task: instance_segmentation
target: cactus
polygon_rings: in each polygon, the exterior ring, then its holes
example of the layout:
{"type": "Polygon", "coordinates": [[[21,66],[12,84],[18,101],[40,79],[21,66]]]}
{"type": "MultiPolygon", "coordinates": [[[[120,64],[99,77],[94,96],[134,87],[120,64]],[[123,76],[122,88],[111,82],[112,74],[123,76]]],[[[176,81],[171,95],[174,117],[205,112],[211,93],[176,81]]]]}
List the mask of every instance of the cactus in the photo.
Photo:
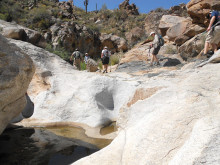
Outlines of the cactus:
{"type": "Polygon", "coordinates": [[[73,0],[69,0],[69,2],[73,7],[74,5],[73,0]]]}
{"type": "Polygon", "coordinates": [[[85,0],[84,3],[86,11],[87,14],[87,10],[88,2],[90,0],[85,0]]]}

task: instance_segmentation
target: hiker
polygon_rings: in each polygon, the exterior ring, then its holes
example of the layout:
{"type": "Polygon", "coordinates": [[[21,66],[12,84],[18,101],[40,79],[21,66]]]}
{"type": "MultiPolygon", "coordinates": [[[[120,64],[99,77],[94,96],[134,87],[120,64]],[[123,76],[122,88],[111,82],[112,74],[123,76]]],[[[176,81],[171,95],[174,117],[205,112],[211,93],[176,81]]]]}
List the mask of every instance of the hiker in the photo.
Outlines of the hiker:
{"type": "Polygon", "coordinates": [[[111,55],[111,53],[108,49],[106,45],[102,51],[101,56],[103,66],[104,64],[104,69],[103,73],[106,73],[104,72],[108,73],[107,69],[108,69],[109,60],[111,55]]]}
{"type": "Polygon", "coordinates": [[[155,61],[156,65],[160,65],[159,61],[156,55],[157,55],[160,49],[160,43],[158,34],[154,33],[156,32],[152,32],[151,31],[150,36],[153,37],[153,42],[150,47],[153,47],[154,48],[152,54],[151,63],[150,61],[150,66],[153,66],[153,64],[155,61]]]}
{"type": "Polygon", "coordinates": [[[86,65],[89,58],[90,58],[88,54],[89,53],[85,53],[84,61],[86,65]]]}
{"type": "Polygon", "coordinates": [[[71,62],[74,57],[74,59],[73,66],[74,64],[77,68],[77,69],[81,70],[81,66],[80,65],[81,61],[83,61],[82,56],[78,49],[77,47],[74,52],[72,54],[70,58],[70,60],[71,62]]]}
{"type": "Polygon", "coordinates": [[[205,56],[211,56],[208,54],[208,50],[211,45],[215,53],[218,49],[218,46],[217,48],[219,41],[220,43],[220,21],[219,17],[220,15],[218,11],[210,11],[208,15],[207,16],[208,19],[210,19],[210,22],[208,27],[206,31],[208,32],[206,38],[204,50],[204,52],[203,52],[205,56]]]}

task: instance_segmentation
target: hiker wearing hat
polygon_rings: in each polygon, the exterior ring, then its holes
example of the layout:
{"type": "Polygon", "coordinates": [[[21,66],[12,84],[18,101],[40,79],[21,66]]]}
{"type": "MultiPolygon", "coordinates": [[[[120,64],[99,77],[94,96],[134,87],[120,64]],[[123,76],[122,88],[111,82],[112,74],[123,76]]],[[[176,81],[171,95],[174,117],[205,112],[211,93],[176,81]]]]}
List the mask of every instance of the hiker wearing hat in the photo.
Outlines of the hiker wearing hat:
{"type": "Polygon", "coordinates": [[[84,61],[86,65],[89,58],[90,58],[88,54],[89,53],[85,53],[84,61]]]}
{"type": "Polygon", "coordinates": [[[111,55],[111,53],[108,49],[106,45],[102,51],[101,56],[103,66],[104,64],[104,69],[103,73],[106,73],[104,72],[108,73],[107,69],[108,71],[109,58],[111,55]]]}
{"type": "Polygon", "coordinates": [[[217,47],[220,40],[220,19],[219,17],[220,15],[218,11],[210,11],[208,15],[207,16],[208,19],[210,19],[210,22],[208,27],[206,31],[208,32],[206,38],[204,50],[204,55],[209,56],[208,51],[209,47],[212,46],[212,48],[214,51],[215,53],[218,49],[217,47]]]}
{"type": "Polygon", "coordinates": [[[83,61],[82,55],[79,51],[77,47],[74,52],[72,54],[70,58],[70,60],[71,62],[74,57],[74,60],[73,65],[74,65],[80,70],[81,70],[81,66],[80,65],[81,61],[83,61]]]}
{"type": "Polygon", "coordinates": [[[151,47],[153,47],[154,48],[152,54],[151,63],[150,61],[150,66],[153,66],[154,61],[156,64],[156,65],[160,65],[159,61],[156,55],[157,55],[160,49],[160,43],[158,34],[154,33],[156,32],[152,32],[151,31],[150,36],[153,37],[153,44],[152,42],[151,47]]]}

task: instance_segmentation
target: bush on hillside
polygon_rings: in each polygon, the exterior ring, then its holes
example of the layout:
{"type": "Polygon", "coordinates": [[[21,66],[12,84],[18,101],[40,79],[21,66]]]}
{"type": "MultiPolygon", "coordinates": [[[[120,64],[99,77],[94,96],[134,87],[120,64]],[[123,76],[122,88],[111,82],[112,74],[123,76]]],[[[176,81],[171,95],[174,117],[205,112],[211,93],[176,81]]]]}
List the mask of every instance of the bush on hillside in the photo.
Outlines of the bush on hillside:
{"type": "Polygon", "coordinates": [[[18,20],[24,16],[23,9],[22,11],[21,7],[18,2],[14,2],[13,0],[1,0],[0,3],[0,19],[2,19],[9,22],[14,21],[18,22],[18,20]]]}
{"type": "Polygon", "coordinates": [[[46,7],[43,7],[39,8],[34,8],[34,9],[30,11],[29,15],[29,19],[28,23],[30,24],[29,26],[33,28],[35,27],[41,29],[39,30],[43,30],[48,28],[54,23],[51,20],[51,14],[47,11],[46,7]]]}
{"type": "Polygon", "coordinates": [[[59,47],[55,49],[52,47],[53,46],[49,44],[46,46],[46,50],[57,55],[63,59],[63,60],[68,61],[70,57],[71,53],[67,51],[62,47],[59,47]]]}

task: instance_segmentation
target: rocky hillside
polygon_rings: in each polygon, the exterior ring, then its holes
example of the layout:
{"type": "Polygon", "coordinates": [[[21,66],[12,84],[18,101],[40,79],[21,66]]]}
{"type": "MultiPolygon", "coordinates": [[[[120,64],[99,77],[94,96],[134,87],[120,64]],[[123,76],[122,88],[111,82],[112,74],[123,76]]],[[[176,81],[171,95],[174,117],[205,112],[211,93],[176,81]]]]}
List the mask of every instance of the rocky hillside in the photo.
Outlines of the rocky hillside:
{"type": "Polygon", "coordinates": [[[127,51],[130,45],[132,45],[145,36],[144,25],[145,14],[139,14],[137,8],[134,4],[130,5],[128,0],[120,5],[119,9],[114,10],[102,9],[100,11],[87,13],[83,10],[74,6],[68,2],[61,2],[45,0],[40,0],[35,3],[32,1],[20,1],[12,0],[8,1],[4,0],[0,2],[0,19],[11,22],[14,21],[19,24],[33,30],[40,32],[41,38],[47,44],[41,44],[40,46],[49,50],[52,48],[64,51],[69,54],[77,48],[79,48],[82,53],[88,52],[91,56],[98,57],[100,56],[100,52],[104,45],[106,45],[110,48],[112,52],[127,51]],[[141,34],[130,36],[129,32],[134,29],[138,24],[141,34]]]}
{"type": "MultiPolygon", "coordinates": [[[[23,40],[44,48],[61,56],[63,59],[68,60],[71,53],[75,48],[79,48],[82,53],[88,52],[92,56],[96,58],[100,56],[100,52],[105,45],[109,47],[112,53],[119,52],[125,52],[138,42],[145,39],[152,30],[160,32],[165,35],[166,31],[163,27],[159,29],[159,21],[163,15],[173,15],[181,17],[186,17],[187,15],[186,8],[184,4],[172,7],[170,10],[166,10],[159,8],[147,14],[140,14],[138,11],[138,7],[134,4],[130,4],[128,0],[126,0],[120,4],[118,9],[110,10],[103,8],[99,11],[89,12],[87,13],[83,10],[74,6],[69,2],[62,2],[45,0],[33,1],[2,0],[0,3],[0,19],[11,22],[15,22],[25,27],[30,31],[34,30],[36,34],[30,38],[30,34],[26,31],[22,33],[22,37],[18,38],[8,34],[4,36],[11,38],[23,40]]],[[[13,30],[8,30],[2,29],[9,33],[13,30]]]]}

